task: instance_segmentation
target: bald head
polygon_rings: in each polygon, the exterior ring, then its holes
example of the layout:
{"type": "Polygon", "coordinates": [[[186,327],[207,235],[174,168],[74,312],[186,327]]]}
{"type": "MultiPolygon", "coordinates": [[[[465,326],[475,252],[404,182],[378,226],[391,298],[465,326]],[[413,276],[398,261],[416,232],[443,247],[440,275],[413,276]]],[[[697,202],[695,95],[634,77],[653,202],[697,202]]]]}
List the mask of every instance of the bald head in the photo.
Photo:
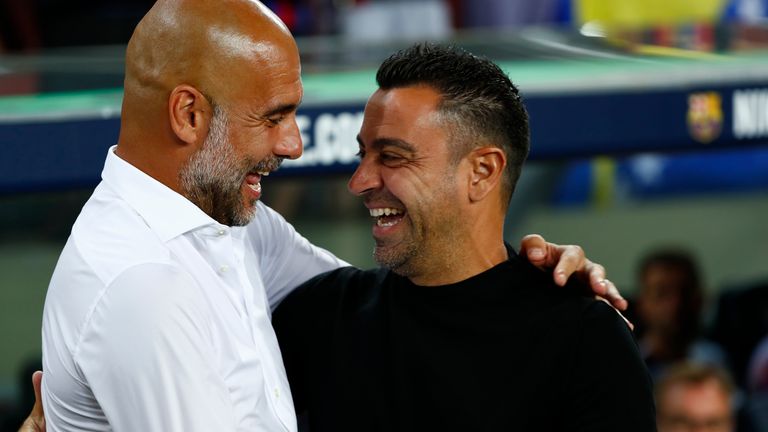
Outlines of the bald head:
{"type": "Polygon", "coordinates": [[[253,79],[256,69],[264,62],[288,55],[298,55],[293,39],[285,25],[267,8],[257,1],[241,0],[159,0],[138,25],[129,43],[126,58],[126,92],[137,92],[143,94],[154,92],[169,92],[178,84],[189,84],[213,99],[226,99],[237,92],[237,87],[253,79]]]}
{"type": "Polygon", "coordinates": [[[301,99],[301,86],[299,56],[295,42],[285,25],[264,5],[254,0],[159,0],[137,26],[127,48],[125,89],[117,154],[146,173],[189,198],[180,187],[179,176],[189,161],[204,145],[215,111],[232,127],[222,134],[222,141],[236,146],[234,155],[240,159],[270,156],[296,158],[302,149],[294,118],[277,132],[266,133],[274,113],[292,114],[301,99]],[[261,139],[262,149],[246,146],[254,143],[261,139]],[[245,140],[244,134],[257,134],[245,140]]]}

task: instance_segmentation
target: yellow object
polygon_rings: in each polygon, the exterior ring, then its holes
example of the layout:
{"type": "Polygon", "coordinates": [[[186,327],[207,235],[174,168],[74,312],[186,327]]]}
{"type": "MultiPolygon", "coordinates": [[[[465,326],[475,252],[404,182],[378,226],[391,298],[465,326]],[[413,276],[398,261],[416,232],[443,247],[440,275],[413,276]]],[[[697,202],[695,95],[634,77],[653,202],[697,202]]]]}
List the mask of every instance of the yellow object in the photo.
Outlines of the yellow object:
{"type": "Polygon", "coordinates": [[[607,157],[596,157],[593,161],[592,167],[593,173],[592,182],[592,201],[597,208],[609,208],[614,202],[615,195],[616,169],[616,163],[614,159],[607,157]]]}
{"type": "Polygon", "coordinates": [[[661,57],[666,57],[699,60],[714,60],[727,61],[729,57],[725,56],[706,52],[670,47],[654,45],[640,44],[630,48],[631,51],[637,54],[661,57]]]}
{"type": "Polygon", "coordinates": [[[589,22],[598,22],[607,27],[620,28],[645,27],[664,25],[675,25],[694,22],[699,23],[712,23],[717,21],[725,4],[725,0],[573,0],[577,16],[581,24],[589,22]]]}

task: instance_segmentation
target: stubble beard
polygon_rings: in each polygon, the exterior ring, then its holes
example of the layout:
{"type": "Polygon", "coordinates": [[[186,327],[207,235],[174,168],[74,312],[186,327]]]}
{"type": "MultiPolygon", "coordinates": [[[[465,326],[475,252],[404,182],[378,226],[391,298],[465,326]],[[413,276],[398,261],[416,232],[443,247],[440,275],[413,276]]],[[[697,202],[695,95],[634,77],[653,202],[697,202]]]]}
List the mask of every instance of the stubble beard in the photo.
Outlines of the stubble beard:
{"type": "Polygon", "coordinates": [[[251,222],[255,214],[255,198],[246,202],[241,189],[249,172],[276,170],[282,159],[272,156],[258,162],[250,158],[238,159],[233,146],[228,139],[228,125],[225,112],[217,106],[215,108],[208,134],[200,150],[193,155],[180,173],[180,182],[183,193],[187,198],[219,223],[230,226],[244,226],[251,222]]]}
{"type": "MultiPolygon", "coordinates": [[[[423,235],[416,235],[420,234],[411,223],[410,232],[398,245],[389,246],[383,241],[375,240],[376,244],[374,248],[374,259],[379,265],[392,271],[402,276],[409,276],[413,273],[410,264],[419,251],[419,246],[423,241],[423,235]]],[[[404,220],[399,223],[405,223],[404,220]]]]}
{"type": "Polygon", "coordinates": [[[458,223],[451,214],[442,212],[438,213],[430,210],[443,208],[448,201],[447,197],[454,186],[446,182],[440,184],[429,199],[431,203],[418,209],[406,213],[408,219],[400,222],[409,224],[403,238],[396,245],[388,245],[382,240],[375,239],[374,258],[379,265],[392,271],[398,275],[411,278],[429,273],[449,265],[456,245],[451,239],[457,230],[458,223]],[[424,218],[425,215],[432,215],[429,219],[424,218]]]}

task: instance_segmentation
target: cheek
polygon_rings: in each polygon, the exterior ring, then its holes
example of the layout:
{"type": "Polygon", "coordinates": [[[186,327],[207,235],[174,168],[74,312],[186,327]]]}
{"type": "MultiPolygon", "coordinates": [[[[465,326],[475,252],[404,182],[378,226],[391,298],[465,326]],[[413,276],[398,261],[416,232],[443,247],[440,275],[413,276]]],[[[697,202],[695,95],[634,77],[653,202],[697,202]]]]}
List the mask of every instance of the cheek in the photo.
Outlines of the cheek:
{"type": "Polygon", "coordinates": [[[383,185],[389,193],[393,195],[407,206],[411,206],[417,204],[418,200],[414,200],[414,197],[417,197],[421,188],[419,180],[407,170],[402,168],[398,168],[382,167],[380,171],[381,178],[383,185]]]}
{"type": "Polygon", "coordinates": [[[230,142],[239,158],[254,160],[261,160],[265,155],[269,153],[268,146],[264,145],[272,138],[268,132],[255,128],[235,134],[232,134],[230,142]]]}

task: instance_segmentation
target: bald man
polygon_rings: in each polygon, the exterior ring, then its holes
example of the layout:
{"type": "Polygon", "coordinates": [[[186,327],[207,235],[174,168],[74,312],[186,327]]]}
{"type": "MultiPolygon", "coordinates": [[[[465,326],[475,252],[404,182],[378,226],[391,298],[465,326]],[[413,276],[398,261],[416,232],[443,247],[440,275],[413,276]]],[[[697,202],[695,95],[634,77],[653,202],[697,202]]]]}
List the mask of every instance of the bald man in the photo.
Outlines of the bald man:
{"type": "MultiPolygon", "coordinates": [[[[260,203],[262,177],[276,169],[284,158],[298,158],[303,150],[294,113],[302,98],[298,49],[287,28],[269,10],[256,1],[201,1],[159,0],[140,23],[128,45],[122,121],[118,143],[108,151],[101,182],[78,217],[52,277],[45,304],[43,324],[43,400],[48,428],[53,431],[84,430],[163,431],[296,431],[296,421],[291,395],[270,318],[271,311],[294,287],[321,273],[347,264],[303,238],[277,213],[260,203]]],[[[616,294],[610,282],[597,283],[605,276],[602,268],[585,260],[577,248],[554,248],[533,237],[528,248],[542,262],[567,257],[555,270],[560,283],[578,266],[593,280],[596,292],[616,294]]]]}

